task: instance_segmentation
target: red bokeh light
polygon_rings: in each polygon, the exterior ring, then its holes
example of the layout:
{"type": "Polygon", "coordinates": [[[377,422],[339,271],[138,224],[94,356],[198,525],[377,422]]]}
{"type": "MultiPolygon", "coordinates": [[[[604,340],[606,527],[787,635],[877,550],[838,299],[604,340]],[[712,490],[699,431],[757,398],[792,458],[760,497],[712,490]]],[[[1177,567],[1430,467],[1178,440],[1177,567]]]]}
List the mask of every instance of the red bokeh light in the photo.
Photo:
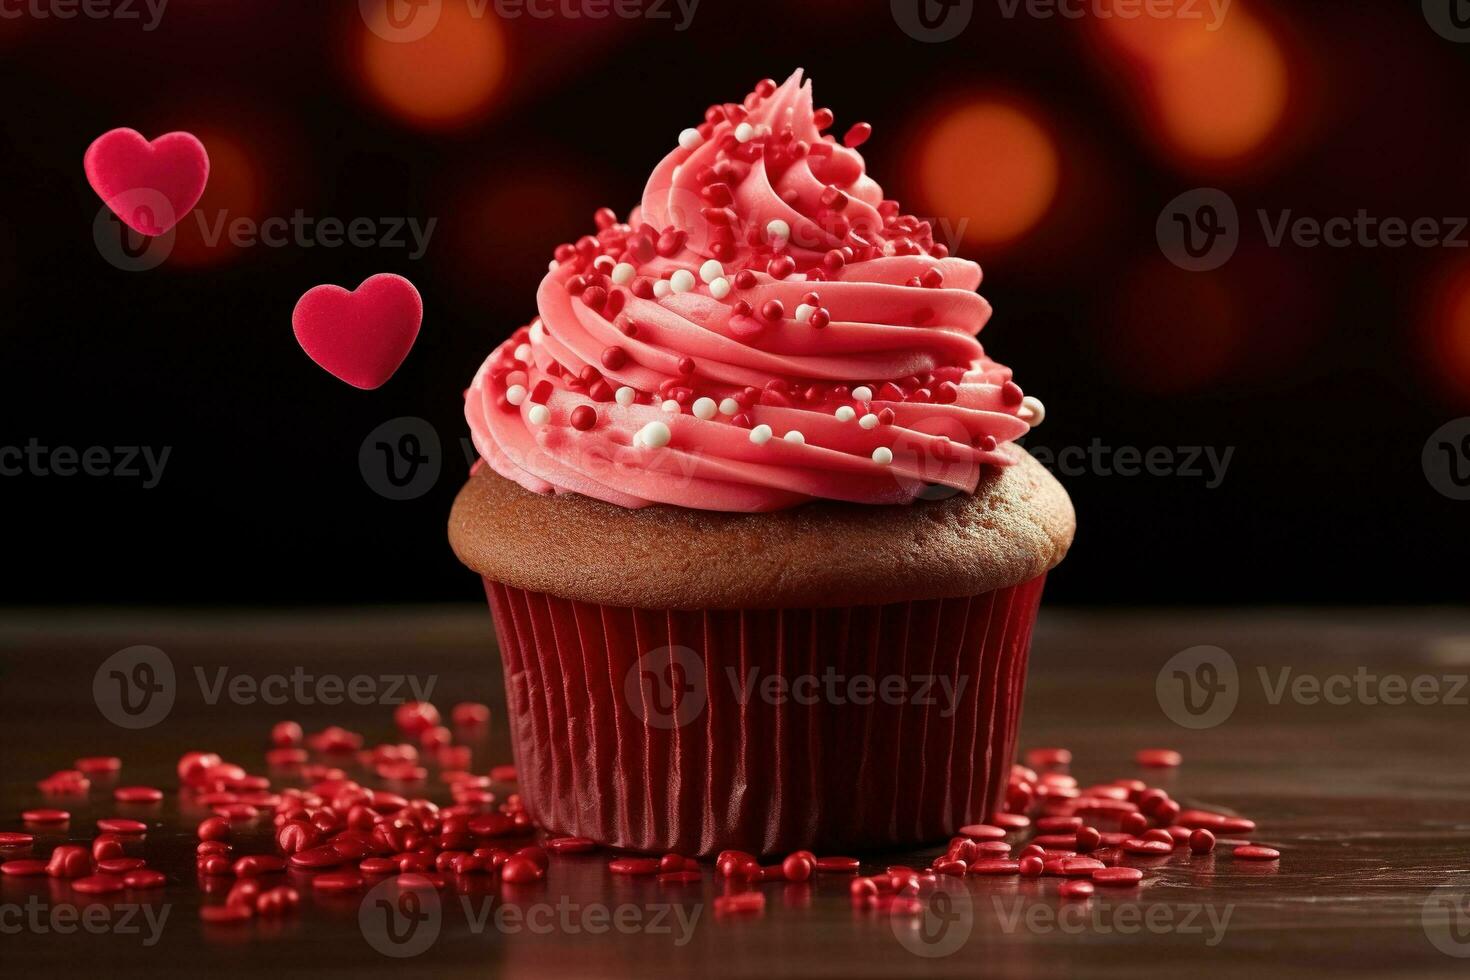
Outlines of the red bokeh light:
{"type": "Polygon", "coordinates": [[[1461,263],[1444,273],[1436,287],[1431,291],[1425,333],[1425,352],[1431,374],[1439,379],[1448,395],[1458,404],[1470,403],[1470,263],[1461,263]]]}
{"type": "Polygon", "coordinates": [[[1124,278],[1116,294],[1111,326],[1097,335],[1102,354],[1119,376],[1147,393],[1166,395],[1196,391],[1222,379],[1234,367],[1243,341],[1233,298],[1217,274],[1204,275],[1179,269],[1160,257],[1145,261],[1124,278]]]}
{"type": "Polygon", "coordinates": [[[210,158],[210,172],[208,184],[196,208],[176,225],[174,242],[168,263],[186,266],[205,266],[232,260],[239,257],[240,248],[232,242],[231,223],[244,219],[250,221],[252,229],[258,226],[263,206],[262,174],[264,169],[254,155],[259,142],[248,145],[232,133],[207,129],[195,129],[195,134],[205,146],[210,158]]]}

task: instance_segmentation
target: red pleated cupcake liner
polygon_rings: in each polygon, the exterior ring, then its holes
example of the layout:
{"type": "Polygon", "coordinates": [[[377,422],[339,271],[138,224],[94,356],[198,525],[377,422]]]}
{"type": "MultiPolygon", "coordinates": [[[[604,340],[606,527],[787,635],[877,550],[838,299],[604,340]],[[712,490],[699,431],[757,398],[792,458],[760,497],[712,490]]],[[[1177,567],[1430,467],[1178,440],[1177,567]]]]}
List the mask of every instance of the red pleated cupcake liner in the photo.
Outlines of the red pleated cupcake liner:
{"type": "Polygon", "coordinates": [[[512,741],[523,801],[534,820],[546,829],[636,851],[709,856],[729,847],[759,854],[784,854],[802,848],[828,853],[892,849],[946,840],[962,825],[986,820],[1002,803],[1018,732],[1028,649],[1045,577],[978,596],[831,609],[655,611],[583,603],[485,581],[505,667],[512,741]]]}

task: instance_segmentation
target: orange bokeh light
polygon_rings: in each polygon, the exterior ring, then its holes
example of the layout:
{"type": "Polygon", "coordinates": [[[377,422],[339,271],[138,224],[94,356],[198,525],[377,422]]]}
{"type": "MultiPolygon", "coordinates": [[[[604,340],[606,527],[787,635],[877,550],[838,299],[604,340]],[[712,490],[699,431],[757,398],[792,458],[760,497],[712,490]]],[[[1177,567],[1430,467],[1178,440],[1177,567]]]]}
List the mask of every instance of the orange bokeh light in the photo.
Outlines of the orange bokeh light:
{"type": "Polygon", "coordinates": [[[1011,242],[1033,229],[1042,220],[1056,197],[1060,175],[1060,157],[1055,141],[1034,114],[1010,102],[984,98],[949,109],[929,126],[919,145],[917,160],[918,183],[934,222],[949,221],[953,232],[975,245],[996,245],[1011,242]]]}
{"type": "Polygon", "coordinates": [[[1131,80],[1145,99],[1158,138],[1176,154],[1193,164],[1235,164],[1262,150],[1281,129],[1287,113],[1291,91],[1291,73],[1284,44],[1263,21],[1255,17],[1238,0],[1216,22],[1173,17],[1104,18],[1096,20],[1098,35],[1137,67],[1131,80]]]}
{"type": "Polygon", "coordinates": [[[240,250],[231,240],[230,224],[240,219],[250,219],[252,230],[259,220],[262,201],[260,170],[241,142],[232,135],[222,132],[195,129],[195,133],[206,146],[211,161],[208,184],[196,208],[178,223],[168,262],[189,266],[204,266],[237,258],[240,250]]]}
{"type": "Polygon", "coordinates": [[[358,57],[363,81],[374,98],[397,117],[416,125],[431,128],[454,128],[483,116],[507,70],[507,44],[502,25],[488,8],[478,17],[464,0],[444,0],[432,29],[411,41],[395,35],[395,28],[387,23],[387,2],[376,15],[383,23],[362,25],[359,29],[358,57]]]}
{"type": "Polygon", "coordinates": [[[1432,367],[1458,402],[1470,398],[1470,265],[1463,265],[1446,277],[1434,296],[1428,321],[1428,355],[1432,367]]]}

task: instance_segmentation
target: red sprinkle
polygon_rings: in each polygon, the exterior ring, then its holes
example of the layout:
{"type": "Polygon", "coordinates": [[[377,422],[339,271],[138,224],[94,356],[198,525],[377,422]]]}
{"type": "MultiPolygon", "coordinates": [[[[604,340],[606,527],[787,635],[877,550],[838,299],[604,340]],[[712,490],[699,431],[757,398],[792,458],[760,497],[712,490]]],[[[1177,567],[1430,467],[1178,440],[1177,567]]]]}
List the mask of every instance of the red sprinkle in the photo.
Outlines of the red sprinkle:
{"type": "Polygon", "coordinates": [[[958,831],[959,835],[977,840],[995,840],[1004,838],[1007,832],[1004,828],[983,824],[972,824],[960,827],[958,831]]]}
{"type": "Polygon", "coordinates": [[[1065,882],[1057,890],[1060,897],[1069,899],[1074,898],[1083,899],[1091,897],[1094,893],[1094,885],[1089,881],[1078,879],[1065,882]]]}
{"type": "Polygon", "coordinates": [[[219,841],[228,840],[230,833],[230,823],[222,817],[210,817],[201,822],[196,829],[196,836],[202,841],[219,841]]]}
{"type": "Polygon", "coordinates": [[[1279,859],[1281,853],[1273,848],[1255,845],[1242,845],[1234,848],[1232,856],[1239,859],[1257,861],[1273,861],[1279,859]]]}
{"type": "Polygon", "coordinates": [[[124,879],[115,875],[105,874],[98,874],[78,878],[72,881],[71,886],[75,891],[85,894],[107,894],[123,890],[125,886],[124,879]]]}
{"type": "Polygon", "coordinates": [[[118,802],[127,803],[154,803],[163,800],[163,792],[157,788],[140,786],[120,787],[114,790],[114,797],[118,802]]]}
{"type": "Polygon", "coordinates": [[[760,914],[764,911],[766,901],[764,893],[756,891],[752,891],[718,897],[713,902],[716,915],[760,914]]]}
{"type": "Polygon", "coordinates": [[[520,854],[516,854],[509,858],[501,868],[501,880],[510,883],[527,883],[541,879],[545,872],[536,862],[527,857],[520,854]]]}
{"type": "Polygon", "coordinates": [[[105,774],[119,771],[122,766],[121,758],[100,756],[98,757],[86,757],[76,760],[74,765],[77,770],[90,775],[105,774]]]}
{"type": "Polygon", "coordinates": [[[34,836],[29,834],[14,832],[0,832],[0,847],[10,848],[31,845],[34,841],[34,836]]]}
{"type": "Polygon", "coordinates": [[[688,884],[697,883],[702,880],[702,875],[697,871],[678,871],[659,874],[656,880],[661,884],[688,884]]]}
{"type": "Polygon", "coordinates": [[[655,859],[633,858],[620,858],[609,862],[609,869],[613,874],[634,875],[646,875],[659,873],[659,861],[655,859]]]}
{"type": "Polygon", "coordinates": [[[46,873],[55,878],[79,878],[92,872],[92,858],[85,848],[74,845],[60,845],[54,849],[46,865],[46,873]]]}
{"type": "Polygon", "coordinates": [[[1104,885],[1115,888],[1126,888],[1143,880],[1143,872],[1135,868],[1102,868],[1092,873],[1092,883],[1096,885],[1104,885]]]}
{"type": "Polygon", "coordinates": [[[0,863],[0,874],[19,877],[43,875],[47,873],[47,863],[37,859],[18,859],[0,863]]]}
{"type": "Polygon", "coordinates": [[[856,858],[841,856],[817,857],[815,864],[817,873],[854,873],[860,871],[860,861],[856,858]]]}
{"type": "Polygon", "coordinates": [[[1198,828],[1189,833],[1188,846],[1191,852],[1195,854],[1206,854],[1212,852],[1216,842],[1214,834],[1204,828],[1198,828]]]}
{"type": "Polygon", "coordinates": [[[312,884],[315,889],[332,893],[342,893],[359,890],[364,884],[364,880],[357,872],[332,872],[319,875],[312,879],[312,884]]]}
{"type": "Polygon", "coordinates": [[[200,918],[205,922],[213,924],[239,924],[249,921],[253,916],[253,908],[240,904],[233,905],[207,906],[200,908],[200,918]]]}
{"type": "Polygon", "coordinates": [[[597,412],[588,405],[579,405],[570,412],[569,420],[573,428],[579,431],[588,431],[596,425],[597,419],[597,412]]]}
{"type": "Polygon", "coordinates": [[[1139,751],[1135,757],[1136,763],[1142,766],[1170,768],[1180,766],[1183,758],[1179,752],[1167,749],[1145,749],[1139,751]]]}
{"type": "Polygon", "coordinates": [[[163,887],[167,880],[165,875],[158,871],[141,869],[127,873],[123,879],[125,884],[128,888],[147,889],[163,887]]]}
{"type": "Polygon", "coordinates": [[[134,857],[114,857],[96,860],[96,867],[98,872],[110,874],[125,874],[129,872],[146,868],[146,859],[134,857]]]}
{"type": "Polygon", "coordinates": [[[128,835],[139,835],[147,832],[147,824],[134,820],[122,818],[102,818],[95,823],[99,830],[104,832],[128,835]]]}
{"type": "Polygon", "coordinates": [[[67,811],[49,808],[39,808],[25,811],[21,814],[22,820],[27,823],[38,824],[59,824],[68,822],[71,818],[71,814],[67,811]]]}
{"type": "Polygon", "coordinates": [[[865,122],[860,122],[853,125],[843,137],[843,145],[849,148],[856,148],[866,142],[872,134],[872,126],[865,122]]]}
{"type": "Polygon", "coordinates": [[[595,842],[587,838],[579,837],[560,837],[547,840],[544,845],[549,850],[556,853],[582,853],[594,850],[597,846],[595,842]]]}

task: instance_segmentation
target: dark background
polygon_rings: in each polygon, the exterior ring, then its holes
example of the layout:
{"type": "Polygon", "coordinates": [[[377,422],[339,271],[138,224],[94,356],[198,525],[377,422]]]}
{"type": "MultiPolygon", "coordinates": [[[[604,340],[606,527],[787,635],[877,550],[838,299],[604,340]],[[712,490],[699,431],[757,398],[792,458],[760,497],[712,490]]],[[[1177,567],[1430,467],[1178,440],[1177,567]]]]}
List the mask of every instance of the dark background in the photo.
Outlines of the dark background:
{"type": "Polygon", "coordinates": [[[633,206],[649,170],[710,102],[739,100],[759,78],[805,67],[839,124],[870,121],[869,172],[910,210],[971,231],[957,251],[982,263],[996,314],[981,339],[1050,410],[1031,445],[1235,448],[1222,484],[1184,476],[1066,475],[1081,527],[1073,554],[1052,579],[1051,601],[1084,604],[1462,601],[1469,506],[1434,491],[1420,462],[1430,432],[1470,411],[1470,249],[1269,246],[1254,212],[1441,219],[1468,214],[1470,46],[1436,34],[1418,3],[1234,1],[1219,27],[1097,17],[1036,17],[984,0],[958,39],[923,44],[900,29],[886,0],[701,1],[686,32],[669,20],[472,18],[453,0],[426,42],[391,45],[368,33],[356,2],[170,0],[156,31],[115,19],[1,18],[0,287],[8,301],[0,325],[0,445],[173,447],[159,487],[112,477],[3,477],[7,603],[298,604],[460,600],[479,594],[444,542],[447,509],[466,472],[460,394],[488,350],[534,314],[533,292],[555,245],[589,231],[594,208],[633,206]],[[413,262],[405,248],[209,246],[187,218],[163,266],[134,273],[109,265],[92,237],[100,203],[82,176],[82,154],[95,136],[116,126],[199,134],[214,164],[201,210],[213,217],[438,218],[426,256],[413,262]],[[296,298],[316,283],[355,284],[378,271],[407,275],[425,297],[425,326],[408,361],[382,390],[359,392],[321,372],[295,345],[289,320],[296,298]],[[1186,272],[1167,261],[1154,227],[1170,199],[1199,186],[1224,189],[1241,211],[1240,249],[1215,271],[1186,272]],[[359,472],[358,449],[373,428],[404,415],[429,419],[443,441],[443,473],[431,491],[409,502],[383,499],[359,472]],[[970,105],[1011,105],[1041,134],[1058,166],[1054,192],[1035,187],[1036,149],[1022,137],[925,142],[970,105]],[[974,182],[960,188],[924,177],[924,153],[946,153],[974,182]],[[1003,241],[990,216],[1032,196],[1037,216],[1003,241]]]}

